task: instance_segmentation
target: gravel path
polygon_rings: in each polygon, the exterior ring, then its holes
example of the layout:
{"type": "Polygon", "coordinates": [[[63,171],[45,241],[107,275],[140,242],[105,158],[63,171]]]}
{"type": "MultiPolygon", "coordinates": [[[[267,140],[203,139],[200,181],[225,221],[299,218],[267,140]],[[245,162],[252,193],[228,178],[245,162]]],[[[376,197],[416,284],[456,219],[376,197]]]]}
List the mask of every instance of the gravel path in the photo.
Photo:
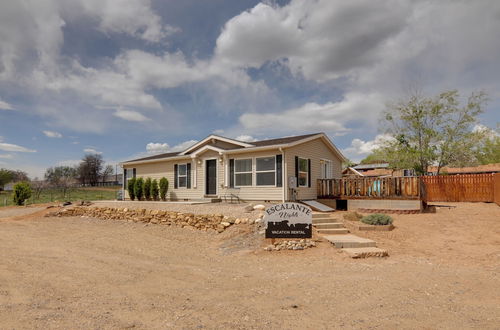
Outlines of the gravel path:
{"type": "MultiPolygon", "coordinates": [[[[148,209],[155,209],[198,214],[221,214],[238,218],[244,218],[255,219],[260,213],[260,211],[245,212],[244,208],[250,203],[241,203],[237,204],[223,203],[192,204],[194,205],[180,203],[158,202],[145,202],[123,201],[95,201],[92,206],[99,207],[111,207],[118,208],[141,209],[143,208],[148,209]]],[[[254,203],[253,205],[261,204],[267,206],[272,204],[260,203],[254,203]]]]}
{"type": "Polygon", "coordinates": [[[37,212],[41,210],[45,209],[45,207],[7,207],[3,208],[0,208],[0,218],[6,218],[16,216],[26,215],[37,212]]]}

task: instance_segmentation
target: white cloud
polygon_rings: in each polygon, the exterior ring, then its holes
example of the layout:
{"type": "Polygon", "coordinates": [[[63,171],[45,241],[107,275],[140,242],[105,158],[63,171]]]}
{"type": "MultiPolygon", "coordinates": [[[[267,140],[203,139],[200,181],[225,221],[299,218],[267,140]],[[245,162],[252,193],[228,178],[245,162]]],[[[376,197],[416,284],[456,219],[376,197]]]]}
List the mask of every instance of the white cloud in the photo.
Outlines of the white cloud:
{"type": "Polygon", "coordinates": [[[57,165],[60,166],[68,166],[72,167],[80,164],[81,160],[77,159],[69,159],[67,160],[63,160],[58,162],[57,165]]]}
{"type": "Polygon", "coordinates": [[[91,148],[86,148],[82,150],[86,153],[97,154],[102,154],[102,152],[95,150],[97,149],[91,148]]]}
{"type": "Polygon", "coordinates": [[[148,120],[151,120],[140,113],[136,111],[122,110],[117,110],[113,115],[124,120],[138,122],[150,121],[148,120]]]}
{"type": "Polygon", "coordinates": [[[24,152],[33,153],[37,151],[32,149],[31,149],[14,144],[6,143],[2,142],[3,140],[0,136],[0,150],[6,151],[9,152],[24,152]]]}
{"type": "Polygon", "coordinates": [[[248,135],[239,135],[241,136],[237,136],[235,139],[240,141],[247,142],[253,142],[258,140],[252,136],[248,135]]]}
{"type": "Polygon", "coordinates": [[[384,134],[378,134],[373,140],[365,141],[357,138],[353,139],[350,146],[342,150],[343,154],[351,160],[355,162],[359,162],[359,161],[367,156],[371,153],[376,149],[384,144],[384,143],[393,139],[390,135],[384,134]]]}
{"type": "Polygon", "coordinates": [[[0,110],[14,110],[13,106],[10,104],[4,101],[0,98],[0,110]]]}
{"type": "Polygon", "coordinates": [[[350,131],[348,125],[356,121],[371,122],[377,119],[378,114],[384,106],[382,97],[377,94],[348,93],[343,100],[336,102],[330,102],[323,104],[311,103],[307,103],[297,108],[290,109],[276,113],[248,113],[241,116],[239,120],[245,131],[259,134],[263,134],[270,131],[281,134],[286,134],[290,132],[300,133],[309,132],[318,132],[322,131],[337,136],[344,135],[350,131]]]}
{"type": "Polygon", "coordinates": [[[54,131],[44,130],[43,132],[47,137],[52,138],[62,138],[62,134],[58,132],[54,131]]]}
{"type": "Polygon", "coordinates": [[[11,154],[0,154],[0,159],[12,159],[15,157],[11,154]]]}
{"type": "Polygon", "coordinates": [[[170,147],[168,143],[155,143],[151,142],[146,145],[146,152],[149,154],[157,154],[162,153],[173,152],[182,151],[188,148],[198,142],[199,141],[193,140],[189,140],[182,142],[172,147],[170,147]]]}

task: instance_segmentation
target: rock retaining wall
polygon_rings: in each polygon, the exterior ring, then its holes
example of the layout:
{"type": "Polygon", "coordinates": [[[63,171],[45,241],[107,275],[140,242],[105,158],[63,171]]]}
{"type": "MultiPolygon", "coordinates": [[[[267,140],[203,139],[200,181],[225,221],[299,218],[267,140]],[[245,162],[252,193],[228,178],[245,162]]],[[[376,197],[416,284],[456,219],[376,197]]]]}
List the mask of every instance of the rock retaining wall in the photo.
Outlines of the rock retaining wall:
{"type": "Polygon", "coordinates": [[[47,214],[46,216],[86,216],[104,219],[128,221],[157,224],[174,225],[185,227],[189,227],[200,230],[214,230],[220,233],[229,227],[235,224],[246,223],[252,224],[256,221],[245,218],[237,218],[225,216],[221,214],[202,215],[190,213],[185,213],[162,210],[134,209],[122,208],[99,207],[75,207],[71,208],[67,208],[47,214]]]}

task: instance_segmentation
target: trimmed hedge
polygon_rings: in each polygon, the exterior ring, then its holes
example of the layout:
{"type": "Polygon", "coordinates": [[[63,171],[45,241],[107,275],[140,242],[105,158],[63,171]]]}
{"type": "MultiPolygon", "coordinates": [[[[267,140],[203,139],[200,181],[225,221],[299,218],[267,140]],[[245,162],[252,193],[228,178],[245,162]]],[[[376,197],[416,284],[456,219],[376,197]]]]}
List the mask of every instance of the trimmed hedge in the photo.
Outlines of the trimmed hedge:
{"type": "Polygon", "coordinates": [[[142,200],[143,194],[144,179],[142,178],[137,178],[135,182],[134,189],[134,193],[137,199],[140,201],[142,200]]]}
{"type": "Polygon", "coordinates": [[[151,191],[152,179],[150,178],[146,178],[144,182],[143,189],[143,193],[144,197],[146,200],[150,200],[151,198],[151,191]]]}
{"type": "Polygon", "coordinates": [[[30,198],[32,194],[32,190],[30,185],[28,182],[22,181],[24,182],[19,182],[14,185],[13,190],[13,202],[17,205],[23,205],[26,200],[30,198]]]}
{"type": "Polygon", "coordinates": [[[154,200],[158,200],[159,198],[159,190],[158,183],[156,179],[153,179],[151,185],[151,198],[154,200]]]}
{"type": "Polygon", "coordinates": [[[130,179],[129,178],[127,185],[127,189],[129,196],[132,201],[135,200],[135,184],[136,178],[134,177],[130,179]]]}
{"type": "Polygon", "coordinates": [[[164,201],[166,200],[166,196],[168,189],[169,183],[167,178],[163,177],[162,177],[159,182],[159,190],[160,198],[164,201]]]}
{"type": "Polygon", "coordinates": [[[392,224],[393,220],[392,217],[389,216],[385,214],[374,213],[376,214],[371,214],[362,218],[361,221],[362,222],[366,224],[373,225],[388,225],[392,224]]]}

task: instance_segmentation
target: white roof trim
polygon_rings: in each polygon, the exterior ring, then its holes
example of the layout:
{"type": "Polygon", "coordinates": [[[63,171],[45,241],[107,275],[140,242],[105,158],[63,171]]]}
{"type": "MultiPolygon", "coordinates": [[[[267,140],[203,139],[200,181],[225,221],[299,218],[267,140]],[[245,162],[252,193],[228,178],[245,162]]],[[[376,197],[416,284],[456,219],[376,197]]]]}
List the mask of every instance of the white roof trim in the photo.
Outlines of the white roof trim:
{"type": "Polygon", "coordinates": [[[160,162],[164,161],[177,160],[188,159],[192,158],[188,155],[186,156],[182,155],[184,156],[174,156],[159,158],[143,160],[141,160],[131,161],[118,163],[123,167],[125,165],[132,165],[148,163],[160,162]]]}
{"type": "Polygon", "coordinates": [[[240,141],[212,134],[187,149],[180,153],[180,155],[184,155],[190,151],[198,147],[204,143],[210,140],[215,139],[225,142],[237,145],[244,147],[252,147],[255,145],[250,144],[240,141]]]}
{"type": "Polygon", "coordinates": [[[365,176],[365,175],[361,173],[352,167],[349,167],[346,169],[350,170],[356,174],[360,176],[365,176]]]}
{"type": "Polygon", "coordinates": [[[207,145],[197,150],[191,154],[185,156],[191,156],[193,159],[197,155],[207,150],[212,150],[220,153],[224,153],[226,150],[215,147],[210,145],[207,145]]]}

